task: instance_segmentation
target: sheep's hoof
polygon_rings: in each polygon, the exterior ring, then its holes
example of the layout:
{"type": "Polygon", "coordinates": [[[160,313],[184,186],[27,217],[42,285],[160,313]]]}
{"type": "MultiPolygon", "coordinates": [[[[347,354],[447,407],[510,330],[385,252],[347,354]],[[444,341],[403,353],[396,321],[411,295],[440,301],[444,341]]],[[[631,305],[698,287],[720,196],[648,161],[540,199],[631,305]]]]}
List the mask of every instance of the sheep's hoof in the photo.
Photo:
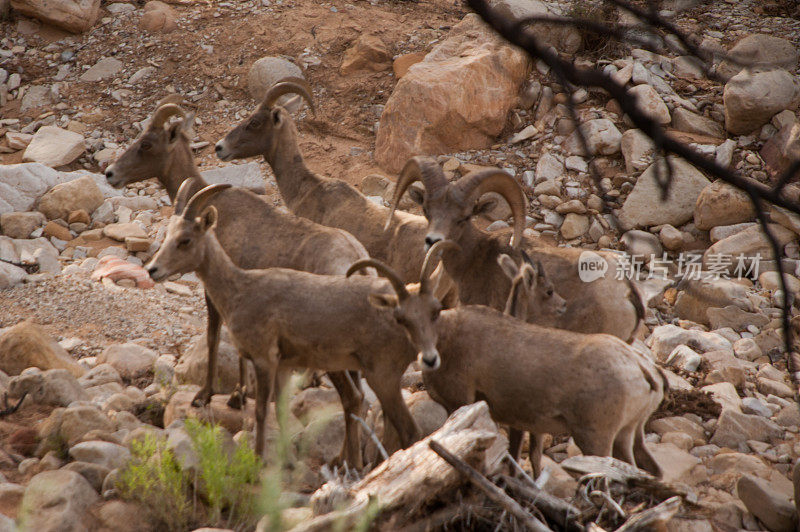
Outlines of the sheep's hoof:
{"type": "Polygon", "coordinates": [[[246,401],[246,397],[238,389],[231,394],[227,404],[230,408],[239,410],[245,407],[246,401]]]}
{"type": "Polygon", "coordinates": [[[200,408],[208,405],[211,399],[212,394],[211,390],[203,388],[196,394],[192,401],[191,406],[200,408]]]}

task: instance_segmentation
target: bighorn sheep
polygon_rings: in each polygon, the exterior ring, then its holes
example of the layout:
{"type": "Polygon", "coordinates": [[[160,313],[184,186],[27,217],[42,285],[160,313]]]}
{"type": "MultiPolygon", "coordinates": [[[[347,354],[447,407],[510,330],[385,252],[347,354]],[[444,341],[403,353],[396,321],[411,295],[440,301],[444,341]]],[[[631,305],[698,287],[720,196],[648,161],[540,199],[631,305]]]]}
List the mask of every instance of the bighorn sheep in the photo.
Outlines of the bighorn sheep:
{"type": "Polygon", "coordinates": [[[226,253],[215,233],[218,211],[209,199],[222,185],[212,185],[201,190],[188,201],[184,210],[171,218],[164,243],[146,268],[155,281],[161,281],[174,274],[195,271],[205,284],[207,295],[228,326],[239,353],[253,363],[257,377],[256,394],[256,450],[261,455],[265,445],[264,420],[268,401],[278,372],[293,368],[315,368],[330,372],[361,371],[380,401],[386,421],[397,430],[402,446],[406,447],[418,439],[420,431],[402,399],[400,381],[406,367],[414,360],[415,352],[401,328],[374,312],[367,299],[374,294],[387,297],[392,291],[389,281],[370,276],[360,276],[349,279],[341,275],[321,275],[281,268],[245,270],[237,266],[226,253]]]}
{"type": "MultiPolygon", "coordinates": [[[[418,294],[409,293],[389,267],[377,267],[378,271],[392,281],[396,294],[375,293],[370,296],[374,305],[390,309],[396,321],[406,330],[409,339],[419,352],[418,359],[423,368],[423,378],[430,396],[450,411],[480,399],[486,400],[495,421],[536,434],[569,432],[585,454],[617,457],[659,476],[661,471],[644,443],[644,425],[663,398],[665,380],[654,363],[619,339],[607,334],[583,334],[543,327],[511,318],[492,308],[472,305],[442,311],[441,303],[432,295],[433,286],[428,276],[436,253],[456,247],[452,242],[440,241],[430,248],[423,267],[418,294]]],[[[375,260],[364,260],[351,267],[350,272],[361,266],[376,266],[375,260]]]]}
{"type": "MultiPolygon", "coordinates": [[[[238,188],[229,188],[209,199],[209,205],[214,205],[219,213],[218,239],[228,255],[237,266],[247,269],[273,267],[283,267],[323,274],[344,274],[353,261],[368,256],[363,246],[351,235],[342,230],[325,227],[277,208],[251,192],[238,188]]],[[[194,163],[186,132],[191,126],[191,118],[175,103],[167,103],[157,107],[148,126],[139,137],[105,172],[110,185],[119,188],[129,183],[155,177],[164,185],[177,211],[181,210],[187,199],[207,185],[194,163]],[[170,125],[166,122],[172,115],[183,118],[170,125]]],[[[194,398],[194,405],[206,405],[213,394],[221,322],[219,312],[211,300],[206,296],[208,315],[207,342],[209,355],[206,383],[194,398]]],[[[345,374],[330,374],[331,379],[342,399],[345,413],[359,413],[362,401],[359,378],[348,379],[345,374]],[[356,391],[350,381],[356,384],[356,391]]],[[[359,430],[355,420],[346,414],[346,448],[342,456],[352,467],[360,464],[359,430]]],[[[240,364],[240,382],[229,403],[236,408],[245,400],[244,385],[244,360],[240,364]]]]}
{"type": "MultiPolygon", "coordinates": [[[[271,88],[255,111],[216,144],[216,154],[224,161],[262,155],[272,168],[281,194],[288,208],[297,215],[327,226],[344,229],[361,241],[370,255],[392,266],[405,282],[414,282],[425,256],[422,244],[427,228],[425,217],[399,211],[386,232],[384,228],[389,210],[384,206],[375,204],[344,180],[320,176],[307,168],[298,145],[296,127],[288,111],[275,103],[283,94],[292,93],[300,95],[313,107],[311,88],[305,80],[297,78],[287,78],[271,88]]],[[[439,171],[435,162],[430,166],[423,163],[419,172],[439,171]]]]}
{"type": "Polygon", "coordinates": [[[609,333],[629,342],[644,316],[644,310],[638,293],[630,281],[621,281],[614,278],[615,259],[608,254],[603,256],[611,270],[605,277],[589,282],[581,281],[578,270],[581,249],[551,247],[524,237],[526,198],[519,184],[508,174],[498,169],[487,169],[471,172],[452,184],[448,182],[442,170],[435,171],[428,157],[413,157],[406,164],[398,179],[390,216],[398,214],[395,210],[400,198],[413,182],[421,181],[426,189],[424,195],[411,188],[411,198],[422,205],[428,224],[425,240],[426,247],[445,239],[458,243],[459,249],[446,249],[441,256],[444,270],[455,283],[461,304],[479,304],[503,310],[509,291],[510,281],[501,271],[497,259],[501,253],[509,254],[517,264],[522,260],[522,249],[526,250],[543,269],[558,291],[569,302],[565,313],[554,314],[534,304],[529,305],[528,322],[585,333],[609,333]],[[508,202],[514,219],[513,240],[509,244],[507,232],[486,233],[470,222],[473,216],[490,208],[494,201],[483,197],[487,192],[496,192],[508,202]]]}

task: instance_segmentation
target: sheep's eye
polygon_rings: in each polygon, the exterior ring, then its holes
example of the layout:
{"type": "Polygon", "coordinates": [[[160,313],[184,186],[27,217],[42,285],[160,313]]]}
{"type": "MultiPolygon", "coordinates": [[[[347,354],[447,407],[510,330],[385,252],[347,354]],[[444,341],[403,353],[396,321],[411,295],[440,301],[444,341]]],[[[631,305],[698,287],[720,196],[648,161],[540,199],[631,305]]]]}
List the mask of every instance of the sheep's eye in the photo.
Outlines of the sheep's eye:
{"type": "Polygon", "coordinates": [[[183,248],[189,245],[191,241],[189,238],[185,238],[185,239],[180,240],[177,245],[178,248],[183,248]]]}
{"type": "Polygon", "coordinates": [[[546,295],[549,297],[551,297],[554,293],[554,292],[553,288],[548,288],[546,291],[546,295]]]}
{"type": "Polygon", "coordinates": [[[441,309],[436,309],[432,311],[431,319],[434,321],[439,317],[441,309]]]}
{"type": "Polygon", "coordinates": [[[150,150],[152,148],[152,144],[149,142],[145,141],[140,144],[140,149],[144,151],[150,150]]]}
{"type": "Polygon", "coordinates": [[[250,130],[256,129],[260,127],[262,123],[258,120],[252,120],[247,124],[246,128],[250,130]]]}

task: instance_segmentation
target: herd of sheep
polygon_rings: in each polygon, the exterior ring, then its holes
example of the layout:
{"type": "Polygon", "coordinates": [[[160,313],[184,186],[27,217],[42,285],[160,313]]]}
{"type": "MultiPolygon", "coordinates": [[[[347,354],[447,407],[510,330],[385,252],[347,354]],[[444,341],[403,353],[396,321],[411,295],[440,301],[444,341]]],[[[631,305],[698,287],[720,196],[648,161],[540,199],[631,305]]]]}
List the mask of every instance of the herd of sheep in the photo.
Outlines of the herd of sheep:
{"type": "Polygon", "coordinates": [[[291,370],[302,367],[325,371],[339,393],[345,415],[345,440],[339,460],[361,469],[363,465],[358,420],[364,407],[361,374],[378,397],[386,420],[405,448],[420,438],[420,431],[401,396],[401,377],[416,358],[429,395],[449,411],[485,399],[496,422],[509,426],[510,453],[518,458],[525,430],[531,434],[530,455],[534,473],[539,474],[543,435],[569,433],[584,454],[616,457],[659,476],[661,470],[644,444],[644,426],[667,392],[666,378],[650,358],[629,345],[645,315],[640,296],[631,281],[605,277],[584,283],[578,276],[579,249],[549,246],[525,235],[526,196],[514,178],[498,169],[478,170],[450,183],[436,160],[422,156],[409,159],[398,180],[391,208],[374,203],[347,182],[314,174],[303,161],[292,116],[276,102],[287,93],[302,96],[313,109],[312,91],[304,80],[289,77],[271,88],[256,110],[215,145],[222,161],[262,155],[270,165],[289,213],[246,189],[205,183],[194,162],[187,133],[193,120],[173,98],[159,103],[146,129],[105,173],[115,188],[155,176],[167,190],[175,210],[161,247],[145,269],[158,282],[180,273],[196,272],[204,284],[208,311],[208,370],[206,383],[193,399],[197,407],[208,403],[213,393],[220,326],[225,323],[241,356],[241,380],[229,403],[236,408],[245,400],[244,360],[251,360],[256,372],[256,451],[264,453],[266,406],[291,370]],[[488,233],[478,228],[471,218],[493,207],[499,195],[511,207],[513,229],[488,233]],[[405,191],[423,208],[424,217],[395,209],[405,191]],[[410,187],[419,180],[425,189],[410,187]]]}

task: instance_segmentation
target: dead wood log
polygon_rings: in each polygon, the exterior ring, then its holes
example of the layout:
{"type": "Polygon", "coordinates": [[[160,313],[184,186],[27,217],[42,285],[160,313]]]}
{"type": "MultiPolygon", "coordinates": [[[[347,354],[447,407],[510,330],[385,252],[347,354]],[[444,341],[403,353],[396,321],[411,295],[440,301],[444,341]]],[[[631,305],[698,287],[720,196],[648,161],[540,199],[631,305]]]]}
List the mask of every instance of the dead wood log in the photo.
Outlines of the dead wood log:
{"type": "Polygon", "coordinates": [[[681,504],[681,498],[677,495],[666,500],[654,507],[634,515],[627,520],[621,527],[617,528],[615,532],[642,532],[654,530],[658,530],[660,526],[664,525],[679,511],[681,504]]]}
{"type": "Polygon", "coordinates": [[[435,440],[431,440],[428,445],[433,450],[453,467],[467,478],[491,500],[512,515],[527,529],[536,532],[553,532],[537,518],[529,513],[497,486],[473,468],[455,456],[435,440]]]}
{"type": "MultiPolygon", "coordinates": [[[[344,509],[320,515],[293,528],[292,532],[306,532],[327,530],[335,524],[346,529],[360,520],[369,507],[370,499],[378,506],[379,519],[394,518],[393,522],[397,529],[414,520],[423,506],[450,497],[453,492],[465,483],[465,478],[429,448],[428,442],[434,439],[446,447],[457,457],[482,473],[493,474],[499,471],[502,458],[507,450],[507,441],[490,417],[487,404],[482,401],[461,408],[454,412],[440,429],[407,449],[396,452],[372,471],[362,480],[349,487],[347,499],[350,501],[344,509]]],[[[312,499],[324,497],[326,493],[340,493],[340,490],[328,489],[327,484],[315,493],[312,499]]]]}
{"type": "Polygon", "coordinates": [[[676,496],[683,498],[685,502],[697,506],[698,499],[696,494],[687,485],[665,482],[646,472],[630,464],[611,457],[583,456],[576,456],[560,462],[561,467],[569,473],[577,478],[590,474],[601,474],[611,481],[617,482],[631,488],[639,488],[661,499],[667,499],[676,496]]]}
{"type": "Polygon", "coordinates": [[[577,521],[581,514],[580,510],[567,502],[516,478],[505,475],[501,475],[503,480],[512,492],[526,499],[530,504],[534,506],[552,523],[562,528],[568,532],[582,532],[586,529],[577,521]]]}

